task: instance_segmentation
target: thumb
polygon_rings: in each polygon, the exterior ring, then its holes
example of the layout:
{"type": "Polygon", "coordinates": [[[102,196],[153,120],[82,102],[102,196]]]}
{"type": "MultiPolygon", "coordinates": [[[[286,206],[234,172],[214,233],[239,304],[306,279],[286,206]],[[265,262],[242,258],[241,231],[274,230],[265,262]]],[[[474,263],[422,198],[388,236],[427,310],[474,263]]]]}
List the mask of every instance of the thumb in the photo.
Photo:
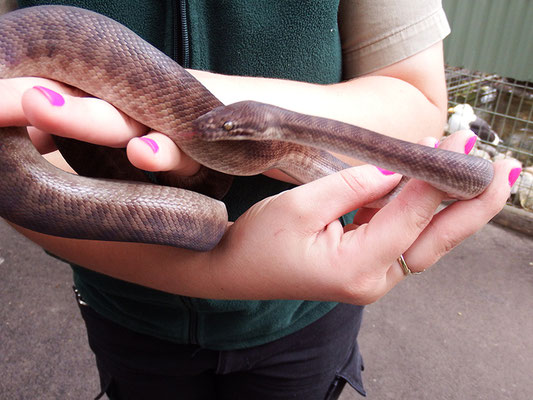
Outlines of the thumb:
{"type": "Polygon", "coordinates": [[[401,179],[401,175],[397,174],[390,175],[371,165],[364,165],[350,168],[317,180],[283,193],[284,201],[291,205],[295,216],[299,221],[311,224],[308,228],[319,230],[341,216],[376,200],[382,197],[392,190],[401,179]]]}

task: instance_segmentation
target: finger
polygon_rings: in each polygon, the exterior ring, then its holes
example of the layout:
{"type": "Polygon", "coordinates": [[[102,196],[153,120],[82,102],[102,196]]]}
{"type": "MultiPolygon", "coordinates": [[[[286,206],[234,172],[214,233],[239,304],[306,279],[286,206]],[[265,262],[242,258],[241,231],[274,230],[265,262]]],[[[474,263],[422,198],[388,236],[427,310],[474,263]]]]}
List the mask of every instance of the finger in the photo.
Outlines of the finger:
{"type": "Polygon", "coordinates": [[[472,150],[476,142],[478,137],[474,135],[472,131],[468,130],[462,130],[456,132],[442,140],[439,144],[438,147],[442,149],[454,149],[459,152],[461,148],[465,154],[469,154],[472,150]]]}
{"type": "Polygon", "coordinates": [[[28,126],[27,129],[28,134],[33,144],[36,148],[41,154],[46,154],[57,150],[56,145],[52,137],[49,133],[44,132],[34,127],[28,126]]]}
{"type": "MultiPolygon", "coordinates": [[[[369,222],[372,218],[379,210],[381,206],[379,208],[375,207],[370,208],[364,207],[358,210],[354,218],[354,224],[361,225],[369,222]]],[[[424,137],[417,143],[423,145],[430,147],[437,147],[439,142],[436,138],[432,137],[424,137]]],[[[382,199],[378,201],[378,203],[385,202],[392,200],[393,196],[392,197],[390,192],[385,198],[385,200],[382,199]]],[[[401,188],[397,187],[392,191],[395,192],[401,190],[401,188]]],[[[401,185],[402,181],[398,184],[401,185]]]]}
{"type": "Polygon", "coordinates": [[[373,217],[379,210],[379,208],[365,208],[363,207],[357,211],[356,215],[355,215],[353,223],[359,225],[361,225],[369,222],[373,217]]]}
{"type": "Polygon", "coordinates": [[[23,78],[0,79],[0,126],[27,126],[29,123],[25,115],[22,107],[21,100],[23,93],[34,86],[40,85],[47,86],[56,91],[66,93],[74,94],[74,90],[64,85],[57,82],[42,78],[23,78]]]}
{"type": "Polygon", "coordinates": [[[514,161],[503,160],[493,164],[495,172],[494,180],[481,195],[468,201],[458,201],[441,211],[434,217],[429,225],[405,254],[405,258],[409,260],[410,268],[416,271],[421,271],[430,266],[466,238],[476,232],[494,217],[504,206],[510,194],[511,180],[516,174],[520,165],[514,161]]]}
{"type": "MultiPolygon", "coordinates": [[[[375,214],[363,230],[350,231],[349,235],[354,235],[358,241],[362,241],[365,248],[379,248],[380,252],[373,255],[361,255],[367,257],[369,262],[378,258],[378,264],[387,269],[387,273],[391,287],[403,278],[403,273],[400,267],[391,269],[391,265],[398,265],[395,260],[411,246],[431,221],[436,209],[446,195],[423,181],[411,180],[397,197],[375,214]]],[[[450,150],[464,152],[465,145],[470,139],[472,133],[461,132],[438,146],[450,150]]],[[[376,273],[383,272],[376,268],[376,273]]]]}
{"type": "Polygon", "coordinates": [[[311,231],[320,230],[329,223],[336,220],[341,216],[381,197],[390,191],[400,180],[400,176],[396,174],[392,175],[383,174],[378,168],[370,165],[364,165],[347,169],[312,182],[283,193],[283,204],[291,207],[294,211],[295,223],[305,222],[311,231]]]}
{"type": "Polygon", "coordinates": [[[130,140],[127,146],[127,153],[129,161],[138,168],[149,171],[174,171],[179,174],[185,176],[189,176],[195,174],[198,170],[200,166],[197,162],[181,151],[169,137],[160,133],[154,132],[150,132],[149,134],[130,140]]]}
{"type": "Polygon", "coordinates": [[[0,79],[0,126],[27,126],[28,133],[34,145],[41,154],[46,154],[56,150],[55,144],[49,134],[34,127],[28,126],[30,124],[24,113],[21,100],[24,92],[30,89],[34,86],[47,86],[58,92],[68,93],[72,95],[78,95],[82,93],[77,89],[52,80],[43,78],[27,77],[19,77],[21,78],[0,79]]]}
{"type": "Polygon", "coordinates": [[[76,173],[69,164],[68,164],[59,151],[54,151],[52,152],[44,155],[43,157],[49,162],[55,166],[63,170],[73,174],[77,174],[76,173]]]}
{"type": "Polygon", "coordinates": [[[77,97],[41,86],[36,86],[24,92],[21,102],[24,113],[29,123],[43,131],[96,144],[114,147],[124,147],[131,138],[144,134],[148,129],[127,116],[105,101],[89,97],[77,97]]]}

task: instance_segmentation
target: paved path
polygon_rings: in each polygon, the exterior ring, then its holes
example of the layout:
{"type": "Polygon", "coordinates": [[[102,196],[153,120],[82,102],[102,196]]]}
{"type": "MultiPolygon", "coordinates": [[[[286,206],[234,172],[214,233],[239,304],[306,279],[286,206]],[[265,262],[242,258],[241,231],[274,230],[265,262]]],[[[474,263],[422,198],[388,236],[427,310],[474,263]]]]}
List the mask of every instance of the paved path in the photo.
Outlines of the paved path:
{"type": "MultiPolygon", "coordinates": [[[[531,400],[533,396],[533,239],[490,224],[423,275],[411,277],[374,305],[367,307],[360,341],[366,365],[364,377],[369,399],[450,400],[476,399],[491,400],[531,400]]],[[[88,349],[84,328],[72,295],[70,267],[47,256],[0,221],[0,399],[91,399],[97,392],[98,384],[91,354],[88,349]]],[[[362,398],[352,390],[346,389],[341,398],[345,400],[362,398]]]]}

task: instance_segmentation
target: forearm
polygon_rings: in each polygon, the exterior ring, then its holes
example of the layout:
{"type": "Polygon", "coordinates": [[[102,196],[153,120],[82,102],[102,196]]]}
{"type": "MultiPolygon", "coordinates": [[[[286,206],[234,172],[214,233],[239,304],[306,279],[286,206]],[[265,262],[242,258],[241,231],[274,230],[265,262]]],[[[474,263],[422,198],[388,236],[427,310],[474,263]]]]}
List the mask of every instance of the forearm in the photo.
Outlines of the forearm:
{"type": "Polygon", "coordinates": [[[166,246],[132,243],[80,240],[56,237],[35,232],[10,224],[19,232],[43,248],[67,261],[84,266],[89,269],[120,279],[145,286],[168,292],[198,297],[209,297],[216,298],[221,296],[210,281],[211,255],[207,252],[197,252],[166,246]]]}
{"type": "Polygon", "coordinates": [[[243,100],[253,100],[272,104],[295,111],[338,120],[370,129],[391,136],[411,141],[415,141],[426,136],[442,136],[443,126],[442,109],[433,104],[423,93],[412,85],[402,80],[385,76],[369,76],[331,85],[321,85],[274,79],[234,76],[223,76],[200,71],[190,71],[224,103],[228,104],[243,100]]]}
{"type": "Polygon", "coordinates": [[[219,75],[201,71],[190,71],[195,76],[225,104],[233,103],[242,100],[254,100],[276,105],[295,111],[334,119],[360,126],[391,136],[410,141],[417,141],[426,136],[440,137],[443,132],[446,113],[446,95],[443,71],[435,73],[433,88],[426,90],[427,94],[416,86],[423,87],[414,77],[401,79],[389,75],[388,68],[371,75],[332,85],[321,85],[275,79],[219,75]]]}

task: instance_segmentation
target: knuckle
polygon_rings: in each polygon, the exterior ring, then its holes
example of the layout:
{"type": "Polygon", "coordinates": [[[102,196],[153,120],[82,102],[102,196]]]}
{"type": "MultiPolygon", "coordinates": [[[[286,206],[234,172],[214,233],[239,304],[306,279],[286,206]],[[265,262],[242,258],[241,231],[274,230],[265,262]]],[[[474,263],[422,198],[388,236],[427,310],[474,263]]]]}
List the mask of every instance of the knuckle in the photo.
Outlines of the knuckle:
{"type": "Polygon", "coordinates": [[[443,256],[449,252],[454,248],[460,243],[461,243],[464,238],[457,235],[454,230],[445,230],[440,236],[437,246],[438,250],[436,255],[436,259],[440,259],[443,256]]]}
{"type": "Polygon", "coordinates": [[[505,204],[499,205],[501,204],[488,204],[483,208],[483,212],[486,216],[483,221],[485,223],[489,221],[497,215],[503,208],[505,204]]]}
{"type": "Polygon", "coordinates": [[[354,281],[345,283],[342,289],[341,297],[346,303],[361,305],[367,305],[373,303],[382,297],[381,290],[376,286],[376,282],[370,279],[366,279],[360,276],[354,281]]]}
{"type": "Polygon", "coordinates": [[[273,206],[289,213],[286,215],[297,216],[305,216],[305,211],[309,209],[308,204],[298,191],[292,190],[287,191],[283,192],[274,197],[273,206]]]}
{"type": "Polygon", "coordinates": [[[484,207],[486,214],[487,212],[489,218],[493,217],[501,211],[504,207],[508,196],[507,193],[503,196],[502,195],[502,200],[498,201],[483,202],[483,207],[484,207]]]}
{"type": "Polygon", "coordinates": [[[408,202],[404,199],[398,197],[398,201],[400,205],[400,210],[407,215],[407,226],[410,230],[419,231],[424,230],[431,221],[433,216],[433,209],[430,210],[422,204],[418,204],[413,202],[408,202]]]}
{"type": "Polygon", "coordinates": [[[413,220],[413,224],[416,229],[421,231],[425,229],[431,221],[433,216],[433,212],[428,212],[428,210],[423,207],[413,207],[412,211],[412,215],[414,216],[413,220]]]}
{"type": "Polygon", "coordinates": [[[373,268],[366,270],[356,269],[344,275],[344,279],[340,281],[339,296],[344,301],[351,304],[365,305],[373,303],[383,296],[386,292],[386,277],[384,274],[377,272],[381,268],[373,268]]]}
{"type": "Polygon", "coordinates": [[[290,191],[283,192],[279,194],[275,197],[277,203],[283,203],[283,206],[292,210],[293,209],[298,208],[301,204],[302,200],[298,194],[294,191],[288,190],[290,191]]]}
{"type": "Polygon", "coordinates": [[[352,192],[359,195],[368,191],[369,183],[370,183],[368,179],[366,179],[364,175],[351,173],[347,170],[340,171],[340,176],[342,180],[349,189],[352,192]]]}

